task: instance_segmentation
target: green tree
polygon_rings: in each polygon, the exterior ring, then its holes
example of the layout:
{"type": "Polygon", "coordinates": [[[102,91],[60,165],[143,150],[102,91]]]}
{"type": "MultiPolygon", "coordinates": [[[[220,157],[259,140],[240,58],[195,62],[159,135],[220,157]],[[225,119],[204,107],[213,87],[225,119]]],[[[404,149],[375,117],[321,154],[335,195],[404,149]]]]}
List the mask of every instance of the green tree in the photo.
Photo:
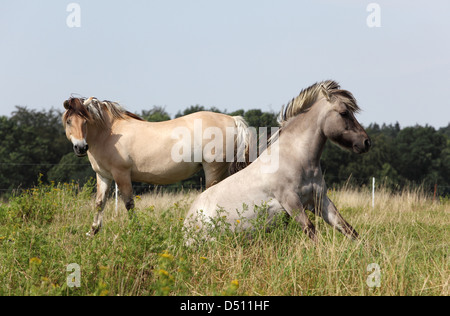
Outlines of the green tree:
{"type": "Polygon", "coordinates": [[[45,111],[29,110],[24,107],[16,107],[16,111],[13,112],[11,118],[2,118],[2,123],[0,127],[0,148],[2,183],[2,189],[8,189],[20,187],[28,187],[35,183],[40,172],[44,175],[42,180],[46,180],[46,175],[53,165],[57,164],[63,155],[68,152],[71,148],[70,142],[67,141],[61,122],[61,113],[54,110],[45,111]]]}
{"type": "Polygon", "coordinates": [[[268,112],[264,112],[258,109],[252,109],[254,110],[249,110],[245,112],[243,116],[249,125],[250,126],[258,128],[261,127],[278,127],[277,116],[275,113],[268,112]]]}
{"type": "Polygon", "coordinates": [[[150,122],[159,122],[166,121],[171,119],[169,114],[166,111],[164,107],[156,106],[155,106],[150,110],[143,110],[141,115],[140,116],[144,119],[150,122]]]}
{"type": "Polygon", "coordinates": [[[201,105],[200,105],[196,104],[198,105],[193,105],[189,107],[183,111],[182,112],[180,111],[176,114],[175,118],[177,118],[188,115],[194,113],[204,111],[209,111],[218,113],[222,113],[222,111],[221,111],[215,107],[211,107],[208,109],[201,105]]]}
{"type": "Polygon", "coordinates": [[[443,134],[448,138],[450,138],[450,122],[447,127],[444,127],[439,130],[439,132],[443,134]]]}
{"type": "MultiPolygon", "coordinates": [[[[403,128],[397,123],[388,125],[371,124],[366,130],[371,138],[373,145],[371,151],[364,155],[356,155],[348,151],[343,150],[328,142],[323,153],[321,163],[328,186],[343,184],[351,175],[355,183],[362,185],[368,184],[372,177],[376,177],[394,189],[408,183],[425,184],[429,187],[440,186],[440,194],[450,193],[450,125],[437,131],[431,126],[418,126],[403,128]]],[[[68,182],[74,180],[82,183],[94,175],[87,158],[80,159],[73,154],[71,144],[67,139],[61,123],[61,112],[53,109],[46,111],[30,110],[24,107],[17,107],[10,117],[0,117],[0,190],[9,190],[20,187],[27,188],[36,183],[40,173],[42,181],[68,182]]],[[[276,114],[254,109],[249,111],[239,110],[228,114],[232,116],[242,115],[251,127],[278,127],[276,114]]],[[[151,110],[143,111],[141,116],[149,121],[158,122],[171,119],[164,107],[155,107],[151,110]]],[[[177,184],[186,187],[197,187],[202,182],[204,187],[204,173],[201,171],[193,177],[177,184]]],[[[200,105],[195,105],[177,113],[176,117],[206,110],[220,112],[217,108],[212,107],[208,109],[200,105]]]]}
{"type": "Polygon", "coordinates": [[[432,174],[433,169],[438,168],[438,164],[434,163],[441,155],[447,144],[447,140],[445,136],[437,132],[433,127],[427,126],[423,127],[419,126],[404,128],[398,135],[396,139],[396,143],[398,151],[398,158],[394,166],[401,176],[410,181],[417,183],[419,183],[425,180],[430,181],[436,181],[432,174]]]}

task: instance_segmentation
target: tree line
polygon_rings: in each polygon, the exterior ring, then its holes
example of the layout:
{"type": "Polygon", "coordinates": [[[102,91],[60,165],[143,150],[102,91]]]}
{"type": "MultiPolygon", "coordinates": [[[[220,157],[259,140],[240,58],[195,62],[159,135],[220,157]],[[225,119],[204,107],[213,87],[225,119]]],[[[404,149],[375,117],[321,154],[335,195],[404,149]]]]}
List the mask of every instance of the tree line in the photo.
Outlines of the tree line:
{"type": "MultiPolygon", "coordinates": [[[[322,167],[328,187],[337,186],[350,182],[359,186],[368,185],[374,176],[392,190],[400,189],[406,185],[422,185],[431,191],[437,185],[441,195],[450,194],[450,124],[446,127],[437,130],[430,126],[417,126],[401,128],[399,124],[390,125],[373,123],[365,128],[374,143],[370,153],[361,156],[345,151],[328,142],[322,157],[322,167]]],[[[0,116],[0,193],[8,193],[15,189],[28,188],[36,184],[39,178],[43,183],[76,181],[83,184],[95,175],[87,158],[78,158],[73,154],[72,145],[67,139],[61,121],[62,111],[53,109],[41,111],[18,106],[10,117],[0,116]]],[[[277,113],[254,110],[240,110],[225,114],[243,116],[250,126],[259,127],[277,127],[277,113]]],[[[137,114],[148,121],[157,122],[173,119],[162,107],[155,107],[137,114]]],[[[174,118],[204,110],[225,113],[219,109],[195,105],[177,113],[174,118]]],[[[203,173],[200,172],[192,178],[174,185],[197,188],[202,182],[203,173]]],[[[143,185],[137,185],[137,191],[142,190],[143,185]]]]}

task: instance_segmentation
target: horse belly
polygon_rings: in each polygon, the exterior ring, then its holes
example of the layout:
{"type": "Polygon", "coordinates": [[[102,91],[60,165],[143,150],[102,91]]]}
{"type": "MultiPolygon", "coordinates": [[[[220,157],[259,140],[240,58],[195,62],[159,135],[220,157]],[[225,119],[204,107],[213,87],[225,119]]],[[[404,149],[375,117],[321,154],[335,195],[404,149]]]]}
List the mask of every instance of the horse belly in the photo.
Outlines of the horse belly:
{"type": "Polygon", "coordinates": [[[146,168],[139,168],[137,165],[133,168],[131,173],[132,181],[163,185],[172,184],[186,179],[190,177],[194,174],[201,169],[201,165],[196,163],[176,163],[171,162],[167,163],[162,163],[153,165],[146,168]]]}

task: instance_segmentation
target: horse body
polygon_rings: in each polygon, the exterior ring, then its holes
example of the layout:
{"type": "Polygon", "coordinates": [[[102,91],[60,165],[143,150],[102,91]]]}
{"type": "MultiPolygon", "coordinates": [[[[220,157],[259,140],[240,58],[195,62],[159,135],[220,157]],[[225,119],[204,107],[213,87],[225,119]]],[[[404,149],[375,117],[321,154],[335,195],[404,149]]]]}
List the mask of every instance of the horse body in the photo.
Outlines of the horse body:
{"type": "MultiPolygon", "coordinates": [[[[156,184],[171,184],[188,178],[203,168],[205,172],[205,184],[209,187],[221,181],[229,175],[230,166],[237,161],[226,161],[226,150],[203,150],[206,142],[203,138],[203,134],[208,128],[219,129],[221,135],[227,135],[227,128],[236,129],[237,138],[245,140],[246,144],[234,144],[236,149],[240,146],[249,146],[253,135],[247,131],[247,125],[241,117],[233,117],[223,114],[208,112],[199,112],[166,122],[147,122],[130,113],[125,111],[117,104],[107,101],[101,102],[94,98],[86,100],[72,98],[64,103],[66,110],[63,119],[68,139],[72,141],[75,153],[79,156],[88,155],[93,169],[97,174],[97,182],[96,213],[92,227],[91,234],[97,233],[102,225],[102,214],[107,198],[107,192],[113,180],[116,182],[126,207],[129,211],[134,209],[134,202],[132,188],[132,181],[156,184]],[[173,147],[179,145],[190,152],[187,159],[176,162],[173,157],[173,147]],[[177,129],[181,129],[186,137],[179,140],[172,132],[177,129]],[[198,149],[201,155],[199,160],[198,149]]],[[[222,144],[222,148],[226,148],[226,140],[222,139],[222,144]]]]}
{"type": "MultiPolygon", "coordinates": [[[[193,154],[189,162],[175,162],[171,156],[171,149],[179,140],[172,138],[170,131],[180,126],[185,127],[194,135],[194,126],[193,122],[197,119],[202,120],[204,129],[210,126],[219,126],[225,130],[226,127],[235,127],[234,119],[225,115],[200,112],[170,121],[153,123],[133,120],[119,120],[114,123],[110,132],[97,127],[93,124],[89,125],[87,140],[89,147],[88,155],[95,172],[109,178],[115,178],[113,173],[126,170],[130,175],[132,181],[164,185],[174,183],[186,179],[204,167],[208,169],[206,182],[207,187],[211,186],[214,181],[219,181],[227,175],[228,164],[220,162],[205,166],[204,162],[195,162],[193,154]],[[91,133],[95,136],[90,137],[91,133]]],[[[195,143],[192,138],[191,143],[195,143]]]]}
{"type": "Polygon", "coordinates": [[[303,91],[298,98],[292,101],[281,116],[281,130],[278,137],[266,151],[273,150],[271,154],[279,159],[278,168],[272,172],[264,172],[267,162],[264,158],[264,153],[245,169],[202,193],[194,202],[189,211],[185,223],[186,229],[200,228],[211,222],[215,217],[226,215],[226,222],[238,230],[254,229],[253,225],[260,213],[254,210],[263,211],[269,226],[276,215],[286,213],[297,221],[311,239],[316,240],[315,228],[304,211],[309,209],[322,217],[328,223],[349,237],[354,238],[358,236],[355,230],[345,221],[327,195],[327,188],[323,178],[320,162],[321,155],[328,138],[344,148],[360,153],[368,152],[370,146],[370,139],[352,114],[358,109],[352,95],[347,91],[341,90],[335,82],[327,81],[313,86],[303,91]]]}

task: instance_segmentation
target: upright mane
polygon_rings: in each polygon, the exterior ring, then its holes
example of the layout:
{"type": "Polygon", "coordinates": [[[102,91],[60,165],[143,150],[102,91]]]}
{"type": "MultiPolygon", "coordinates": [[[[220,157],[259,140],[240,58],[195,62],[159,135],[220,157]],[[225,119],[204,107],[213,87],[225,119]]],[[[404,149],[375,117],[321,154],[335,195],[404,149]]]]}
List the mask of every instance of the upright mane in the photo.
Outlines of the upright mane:
{"type": "Polygon", "coordinates": [[[312,107],[315,102],[324,97],[330,102],[334,102],[336,98],[340,98],[341,102],[345,103],[350,111],[354,112],[358,112],[360,109],[355,98],[349,91],[340,89],[340,85],[335,81],[331,80],[319,82],[299,92],[299,96],[291,100],[287,105],[282,107],[278,120],[280,127],[282,127],[289,119],[307,111],[312,107]]]}
{"type": "Polygon", "coordinates": [[[101,101],[94,97],[87,98],[89,99],[75,98],[70,98],[64,102],[64,106],[67,110],[62,118],[65,125],[68,118],[72,115],[78,115],[92,123],[97,124],[106,128],[107,122],[105,114],[110,113],[112,120],[121,120],[130,118],[143,121],[143,119],[136,115],[124,109],[119,103],[105,100],[101,101]]]}

